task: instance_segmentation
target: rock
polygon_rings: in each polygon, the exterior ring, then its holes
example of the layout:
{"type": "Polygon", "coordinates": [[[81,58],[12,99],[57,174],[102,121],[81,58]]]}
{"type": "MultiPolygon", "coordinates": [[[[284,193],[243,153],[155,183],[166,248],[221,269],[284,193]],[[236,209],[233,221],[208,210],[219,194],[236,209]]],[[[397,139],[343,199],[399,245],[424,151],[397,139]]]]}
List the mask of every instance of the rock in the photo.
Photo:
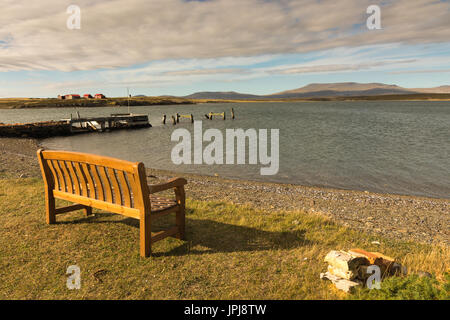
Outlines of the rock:
{"type": "Polygon", "coordinates": [[[355,272],[354,272],[350,270],[348,271],[344,271],[338,268],[331,265],[329,265],[327,269],[329,273],[336,276],[347,280],[351,280],[355,279],[358,275],[357,269],[355,272]]]}
{"type": "Polygon", "coordinates": [[[355,248],[357,249],[352,249],[347,252],[352,255],[358,257],[366,257],[369,261],[372,264],[376,264],[377,261],[383,259],[388,261],[392,263],[393,261],[394,263],[395,259],[378,252],[369,252],[361,249],[355,248]]]}
{"type": "Polygon", "coordinates": [[[325,273],[321,273],[320,275],[320,279],[327,280],[331,281],[336,287],[338,289],[343,291],[347,293],[351,293],[353,292],[355,287],[360,286],[362,283],[359,281],[352,281],[345,279],[343,279],[327,272],[325,273]]]}
{"type": "Polygon", "coordinates": [[[428,272],[422,271],[418,271],[417,274],[419,277],[423,277],[432,278],[432,274],[428,272]]]}
{"type": "Polygon", "coordinates": [[[366,257],[369,261],[371,265],[376,265],[380,267],[381,273],[383,276],[398,274],[406,274],[406,268],[400,264],[396,262],[394,258],[390,257],[378,252],[368,252],[364,250],[360,249],[352,249],[348,251],[350,255],[366,257]]]}
{"type": "Polygon", "coordinates": [[[344,251],[335,251],[333,250],[328,253],[325,258],[324,261],[328,263],[336,269],[340,269],[343,273],[350,271],[356,274],[360,265],[368,265],[369,263],[368,259],[363,256],[354,256],[344,251]]]}

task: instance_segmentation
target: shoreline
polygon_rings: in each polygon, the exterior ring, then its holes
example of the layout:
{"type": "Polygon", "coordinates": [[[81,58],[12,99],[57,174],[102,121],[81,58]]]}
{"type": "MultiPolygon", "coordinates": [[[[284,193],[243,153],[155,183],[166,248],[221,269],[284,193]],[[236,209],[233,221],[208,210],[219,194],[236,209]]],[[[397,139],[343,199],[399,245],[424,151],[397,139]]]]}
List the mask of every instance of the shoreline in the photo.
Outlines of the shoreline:
{"type": "MultiPolygon", "coordinates": [[[[215,176],[208,176],[186,173],[180,173],[147,168],[148,183],[152,184],[169,179],[176,176],[182,176],[188,179],[188,183],[186,187],[187,197],[198,200],[211,201],[225,201],[240,205],[249,205],[253,207],[276,211],[291,210],[299,210],[327,217],[340,224],[351,228],[385,236],[389,238],[426,243],[439,242],[450,245],[450,231],[448,227],[450,223],[450,200],[415,196],[376,193],[367,191],[347,190],[276,183],[229,179],[215,176]]],[[[0,179],[13,179],[35,177],[42,177],[36,157],[36,151],[39,147],[39,140],[26,138],[0,138],[0,179]]]]}
{"type": "Polygon", "coordinates": [[[225,103],[274,103],[317,102],[368,102],[372,101],[379,102],[391,101],[418,102],[422,101],[431,102],[441,102],[450,101],[450,94],[409,94],[404,95],[359,96],[316,97],[306,98],[272,98],[250,99],[192,99],[177,97],[132,97],[129,101],[125,98],[86,99],[62,100],[54,98],[0,98],[0,110],[25,109],[42,109],[84,107],[92,108],[109,107],[117,107],[130,105],[131,107],[136,106],[186,105],[208,104],[225,103]]]}

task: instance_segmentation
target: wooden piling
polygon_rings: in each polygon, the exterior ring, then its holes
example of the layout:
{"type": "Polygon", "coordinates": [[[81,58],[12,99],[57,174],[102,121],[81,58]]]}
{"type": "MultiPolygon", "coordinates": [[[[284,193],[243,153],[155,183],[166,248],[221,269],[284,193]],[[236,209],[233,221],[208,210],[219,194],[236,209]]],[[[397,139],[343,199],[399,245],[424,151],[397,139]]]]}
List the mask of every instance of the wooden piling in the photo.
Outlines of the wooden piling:
{"type": "Polygon", "coordinates": [[[224,119],[222,120],[226,120],[226,116],[225,112],[219,113],[215,113],[211,112],[209,113],[207,118],[209,117],[210,120],[213,120],[213,117],[216,116],[220,116],[224,119]]]}
{"type": "Polygon", "coordinates": [[[177,122],[179,122],[181,118],[185,118],[190,120],[192,124],[194,122],[194,118],[193,114],[185,115],[183,115],[177,114],[177,122]]]}
{"type": "MultiPolygon", "coordinates": [[[[80,117],[81,119],[79,111],[77,111],[77,118],[79,121],[80,117]]],[[[81,128],[83,128],[83,124],[81,121],[80,124],[81,128]]]]}
{"type": "Polygon", "coordinates": [[[234,108],[231,108],[231,115],[233,121],[235,118],[234,108]]]}

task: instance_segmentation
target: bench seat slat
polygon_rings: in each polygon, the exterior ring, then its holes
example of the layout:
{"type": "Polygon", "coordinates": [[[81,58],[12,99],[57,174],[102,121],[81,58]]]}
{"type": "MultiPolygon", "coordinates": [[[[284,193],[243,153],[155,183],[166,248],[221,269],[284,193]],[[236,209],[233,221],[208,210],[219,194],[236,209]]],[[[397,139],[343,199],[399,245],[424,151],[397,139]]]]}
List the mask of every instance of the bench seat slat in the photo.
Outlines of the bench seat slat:
{"type": "Polygon", "coordinates": [[[82,163],[81,166],[83,170],[84,175],[87,180],[89,193],[89,196],[96,199],[96,194],[95,185],[89,169],[89,165],[85,163],[82,163]]]}
{"type": "Polygon", "coordinates": [[[103,201],[105,200],[103,185],[100,178],[97,170],[97,166],[93,165],[91,167],[92,170],[91,170],[93,177],[95,181],[95,187],[97,191],[97,199],[103,201]]]}
{"type": "Polygon", "coordinates": [[[73,186],[72,179],[71,175],[70,175],[66,165],[66,161],[60,161],[60,167],[64,176],[66,184],[67,190],[68,192],[73,193],[73,186]]]}
{"type": "Polygon", "coordinates": [[[130,207],[132,203],[131,194],[127,181],[125,177],[125,173],[123,171],[119,170],[117,172],[118,179],[119,177],[120,186],[122,191],[123,201],[125,206],[130,207]]]}
{"type": "Polygon", "coordinates": [[[76,162],[74,164],[76,173],[79,181],[80,183],[81,191],[81,195],[85,197],[88,197],[88,188],[86,178],[80,166],[80,163],[76,162]]]}
{"type": "Polygon", "coordinates": [[[56,170],[58,177],[58,178],[60,182],[60,190],[66,192],[66,184],[65,179],[62,173],[59,162],[58,160],[54,160],[52,161],[56,170]]]}
{"type": "Polygon", "coordinates": [[[99,171],[103,184],[103,185],[105,192],[105,200],[108,202],[113,203],[112,189],[111,186],[109,179],[106,172],[106,168],[104,167],[98,167],[99,171]]]}
{"type": "Polygon", "coordinates": [[[60,184],[58,174],[57,175],[56,170],[52,161],[47,161],[48,167],[49,167],[53,177],[54,186],[56,190],[60,190],[60,184]]]}
{"type": "Polygon", "coordinates": [[[122,203],[122,197],[120,187],[117,178],[115,174],[115,170],[111,168],[107,168],[109,178],[112,186],[112,190],[114,195],[114,203],[118,205],[121,205],[122,203]]]}
{"type": "Polygon", "coordinates": [[[68,160],[67,165],[67,166],[71,175],[73,178],[74,193],[80,195],[81,195],[80,183],[76,173],[72,162],[68,160]]]}

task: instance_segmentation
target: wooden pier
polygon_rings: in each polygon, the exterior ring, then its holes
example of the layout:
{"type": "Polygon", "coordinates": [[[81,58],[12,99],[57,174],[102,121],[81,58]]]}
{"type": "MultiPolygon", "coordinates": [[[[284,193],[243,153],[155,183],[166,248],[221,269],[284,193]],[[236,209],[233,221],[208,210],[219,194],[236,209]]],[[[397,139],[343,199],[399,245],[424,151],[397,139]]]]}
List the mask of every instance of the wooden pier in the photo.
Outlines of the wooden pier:
{"type": "Polygon", "coordinates": [[[152,127],[148,119],[148,115],[136,114],[130,114],[112,114],[106,117],[97,117],[83,118],[79,117],[75,119],[74,118],[68,119],[62,119],[71,124],[71,130],[73,133],[84,132],[101,132],[122,129],[141,128],[152,127]]]}
{"type": "Polygon", "coordinates": [[[111,114],[110,116],[102,117],[93,117],[83,118],[78,115],[78,118],[63,119],[59,121],[51,121],[31,123],[5,124],[0,124],[0,136],[11,137],[26,137],[43,138],[55,136],[60,136],[91,132],[101,132],[117,130],[140,128],[147,128],[152,126],[149,122],[148,115],[136,114],[111,114]]]}

